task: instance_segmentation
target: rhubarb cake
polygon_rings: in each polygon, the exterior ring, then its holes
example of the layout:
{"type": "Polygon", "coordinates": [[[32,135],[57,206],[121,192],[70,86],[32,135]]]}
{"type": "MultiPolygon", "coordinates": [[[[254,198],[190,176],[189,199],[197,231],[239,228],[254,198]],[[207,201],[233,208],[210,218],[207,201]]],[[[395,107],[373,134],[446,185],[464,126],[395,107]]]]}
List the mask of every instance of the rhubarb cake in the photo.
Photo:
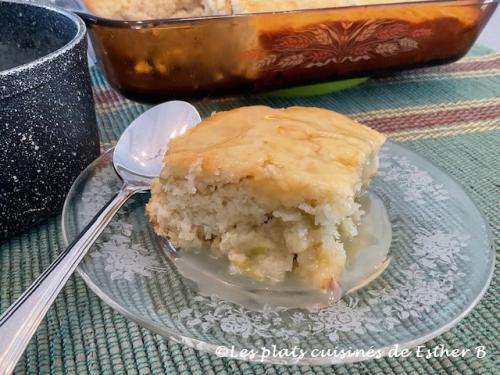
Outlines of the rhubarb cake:
{"type": "Polygon", "coordinates": [[[172,18],[195,17],[228,14],[228,9],[226,0],[85,0],[86,6],[95,14],[102,17],[127,20],[147,20],[161,18],[172,18]]]}
{"type": "Polygon", "coordinates": [[[359,202],[378,166],[378,153],[385,139],[383,135],[340,114],[325,109],[304,107],[277,109],[261,106],[251,106],[214,114],[186,133],[170,141],[161,174],[151,185],[151,199],[145,208],[157,234],[166,238],[181,251],[207,251],[229,260],[229,271],[246,275],[263,282],[276,283],[283,281],[288,275],[301,281],[305,286],[327,290],[335,288],[344,268],[346,257],[344,242],[357,235],[357,225],[363,213],[359,202]]]}
{"type": "MultiPolygon", "coordinates": [[[[401,0],[84,0],[87,7],[98,16],[110,18],[129,20],[144,20],[162,18],[175,18],[209,16],[266,12],[299,10],[310,9],[353,6],[354,5],[363,5],[393,3],[401,2],[401,0]]],[[[419,0],[403,0],[407,2],[419,0]]]]}

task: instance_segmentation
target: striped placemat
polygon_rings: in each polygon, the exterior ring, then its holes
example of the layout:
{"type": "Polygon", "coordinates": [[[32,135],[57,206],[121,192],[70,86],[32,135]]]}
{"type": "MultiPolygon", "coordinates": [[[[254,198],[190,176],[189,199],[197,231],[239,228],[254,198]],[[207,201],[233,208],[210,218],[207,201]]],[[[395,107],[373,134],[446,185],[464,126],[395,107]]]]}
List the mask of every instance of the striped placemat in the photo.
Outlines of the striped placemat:
{"type": "MultiPolygon", "coordinates": [[[[262,365],[218,358],[166,340],[132,323],[100,301],[77,276],[72,277],[51,309],[16,369],[15,373],[44,374],[163,374],[189,373],[198,374],[284,374],[293,373],[316,374],[490,374],[499,373],[499,286],[497,270],[492,285],[480,304],[456,327],[426,344],[431,349],[443,343],[447,349],[485,347],[485,358],[468,355],[461,357],[420,358],[414,355],[404,359],[388,358],[341,366],[309,367],[262,365]]],[[[370,80],[357,88],[324,96],[301,98],[269,98],[257,96],[195,102],[203,115],[243,105],[262,104],[280,107],[295,105],[319,106],[345,113],[368,125],[383,131],[392,139],[403,143],[440,166],[460,182],[489,218],[497,247],[500,241],[500,54],[476,46],[467,57],[451,65],[415,70],[370,80]]],[[[55,217],[25,233],[0,244],[0,311],[4,311],[63,248],[59,217],[55,217]]],[[[110,147],[130,122],[148,107],[124,99],[111,89],[97,69],[92,67],[91,72],[103,149],[110,147]]]]}

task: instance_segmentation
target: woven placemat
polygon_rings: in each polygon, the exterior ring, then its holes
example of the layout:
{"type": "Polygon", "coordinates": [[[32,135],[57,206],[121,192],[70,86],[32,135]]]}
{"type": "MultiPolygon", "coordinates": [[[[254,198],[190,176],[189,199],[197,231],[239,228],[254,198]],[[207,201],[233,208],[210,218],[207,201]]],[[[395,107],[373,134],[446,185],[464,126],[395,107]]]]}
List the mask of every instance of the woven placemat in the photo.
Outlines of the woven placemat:
{"type": "MultiPolygon", "coordinates": [[[[290,373],[323,374],[499,374],[499,295],[498,270],[496,270],[492,285],[478,306],[456,327],[426,344],[428,349],[443,344],[447,349],[485,347],[486,356],[480,359],[471,354],[461,358],[442,357],[425,359],[413,355],[405,359],[388,358],[341,366],[308,367],[263,365],[223,359],[171,342],[129,321],[103,303],[89,290],[78,276],[72,277],[43,322],[15,371],[19,374],[109,374],[189,373],[198,374],[286,374],[290,373]]],[[[386,133],[390,138],[403,143],[440,166],[460,182],[489,218],[497,249],[500,241],[500,54],[476,46],[467,57],[451,65],[410,71],[387,77],[374,79],[359,87],[335,94],[304,98],[266,98],[257,96],[195,102],[202,115],[243,105],[263,104],[279,107],[294,105],[319,106],[342,112],[386,133]]],[[[0,311],[4,311],[63,248],[59,215],[21,235],[0,244],[0,311]]],[[[111,89],[97,69],[92,67],[91,72],[103,149],[111,147],[127,125],[148,107],[124,99],[111,89]]]]}

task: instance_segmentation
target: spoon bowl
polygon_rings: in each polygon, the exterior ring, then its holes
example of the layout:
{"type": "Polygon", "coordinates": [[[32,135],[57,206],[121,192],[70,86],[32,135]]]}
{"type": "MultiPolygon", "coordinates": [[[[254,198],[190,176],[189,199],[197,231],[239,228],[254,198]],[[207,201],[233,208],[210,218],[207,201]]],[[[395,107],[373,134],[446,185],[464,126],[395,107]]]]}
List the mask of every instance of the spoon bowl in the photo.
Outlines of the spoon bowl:
{"type": "Polygon", "coordinates": [[[124,182],[148,188],[152,179],[160,174],[164,155],[167,148],[168,140],[177,137],[200,122],[201,118],[198,112],[191,104],[181,101],[171,101],[156,106],[145,112],[131,123],[129,127],[125,130],[115,148],[113,155],[113,162],[115,169],[124,182]]]}

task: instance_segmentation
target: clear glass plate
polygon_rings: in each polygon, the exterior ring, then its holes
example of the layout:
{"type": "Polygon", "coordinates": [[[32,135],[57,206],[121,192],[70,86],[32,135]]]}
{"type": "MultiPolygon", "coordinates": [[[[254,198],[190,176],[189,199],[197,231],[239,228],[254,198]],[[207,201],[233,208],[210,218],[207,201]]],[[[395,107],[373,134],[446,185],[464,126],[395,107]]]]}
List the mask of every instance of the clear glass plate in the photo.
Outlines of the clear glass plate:
{"type": "MultiPolygon", "coordinates": [[[[476,305],[487,289],[494,268],[494,252],[484,217],[464,191],[446,174],[416,154],[389,141],[382,150],[380,171],[370,188],[385,203],[392,225],[391,263],[381,275],[365,287],[345,296],[338,302],[328,307],[313,310],[289,309],[267,306],[260,311],[254,311],[220,299],[197,294],[182,277],[168,258],[144,215],[144,206],[150,196],[146,194],[136,196],[120,211],[80,265],[78,271],[89,287],[109,305],[135,322],[174,341],[221,356],[261,362],[288,364],[329,364],[353,362],[387,355],[398,344],[400,350],[421,344],[453,327],[476,305]]],[[[112,152],[106,152],[77,179],[67,198],[63,212],[63,234],[66,242],[71,241],[87,222],[120,187],[120,180],[112,168],[112,152]]]]}

